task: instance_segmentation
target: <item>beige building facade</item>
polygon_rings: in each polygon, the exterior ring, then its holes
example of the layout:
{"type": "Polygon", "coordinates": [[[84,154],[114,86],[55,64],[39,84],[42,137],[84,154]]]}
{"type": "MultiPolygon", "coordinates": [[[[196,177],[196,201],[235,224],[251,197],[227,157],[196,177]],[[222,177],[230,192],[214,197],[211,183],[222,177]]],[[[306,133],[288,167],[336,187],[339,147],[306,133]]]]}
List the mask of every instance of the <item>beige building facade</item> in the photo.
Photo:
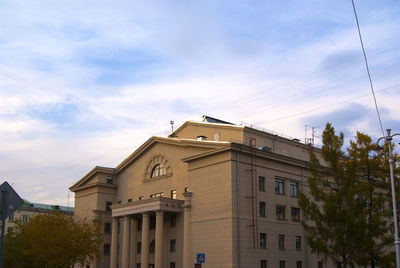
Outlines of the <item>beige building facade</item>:
{"type": "Polygon", "coordinates": [[[319,267],[328,266],[307,250],[305,233],[300,223],[302,217],[298,204],[298,191],[307,191],[308,162],[309,150],[319,150],[294,140],[245,126],[240,126],[205,116],[202,122],[187,121],[167,137],[152,137],[115,168],[96,167],[70,188],[75,194],[75,215],[96,220],[100,223],[102,243],[100,251],[102,257],[89,267],[134,268],[143,267],[170,268],[188,268],[192,267],[213,268],[319,267]]]}

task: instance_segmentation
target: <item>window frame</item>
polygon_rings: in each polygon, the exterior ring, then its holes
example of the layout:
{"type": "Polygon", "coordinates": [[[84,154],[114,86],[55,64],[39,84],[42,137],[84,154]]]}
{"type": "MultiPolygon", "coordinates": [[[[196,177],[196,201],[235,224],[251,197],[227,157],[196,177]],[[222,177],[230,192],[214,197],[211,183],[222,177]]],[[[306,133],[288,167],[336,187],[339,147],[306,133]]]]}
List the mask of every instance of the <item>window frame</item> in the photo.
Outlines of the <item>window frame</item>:
{"type": "Polygon", "coordinates": [[[286,220],[286,206],[282,205],[276,205],[276,219],[279,220],[286,220]]]}
{"type": "Polygon", "coordinates": [[[291,207],[291,220],[294,222],[300,222],[300,208],[295,207],[291,207]],[[294,213],[295,212],[297,213],[294,213]]]}
{"type": "Polygon", "coordinates": [[[290,196],[293,197],[297,197],[295,198],[299,197],[299,184],[298,182],[294,182],[292,181],[289,183],[290,187],[290,196]]]}
{"type": "Polygon", "coordinates": [[[259,191],[261,192],[265,192],[265,177],[261,176],[259,176],[259,191]]]}
{"type": "Polygon", "coordinates": [[[278,234],[278,249],[281,250],[285,250],[285,235],[283,234],[278,234]]]}
{"type": "Polygon", "coordinates": [[[259,203],[259,213],[260,217],[266,217],[266,203],[261,201],[259,203]]]}
{"type": "Polygon", "coordinates": [[[286,194],[285,193],[284,187],[285,183],[284,179],[280,178],[275,178],[275,194],[282,195],[286,194]]]}
{"type": "Polygon", "coordinates": [[[267,247],[267,234],[265,233],[260,233],[260,241],[259,245],[261,249],[266,249],[267,247]]]}

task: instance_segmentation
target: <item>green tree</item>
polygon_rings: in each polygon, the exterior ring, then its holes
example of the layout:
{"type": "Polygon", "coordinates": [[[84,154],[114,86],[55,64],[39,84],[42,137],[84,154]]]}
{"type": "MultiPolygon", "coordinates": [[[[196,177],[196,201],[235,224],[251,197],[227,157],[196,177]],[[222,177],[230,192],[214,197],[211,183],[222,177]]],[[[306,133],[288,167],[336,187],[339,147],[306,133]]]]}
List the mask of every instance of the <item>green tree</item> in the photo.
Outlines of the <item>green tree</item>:
{"type": "Polygon", "coordinates": [[[352,163],[356,168],[356,174],[359,178],[358,189],[358,194],[359,198],[363,198],[366,204],[364,209],[366,225],[366,233],[363,240],[364,247],[360,256],[358,263],[364,265],[369,264],[371,268],[375,268],[375,266],[386,267],[391,267],[393,260],[393,253],[387,251],[387,247],[393,243],[393,237],[390,233],[390,229],[389,221],[392,219],[389,205],[391,201],[389,178],[389,167],[386,155],[388,150],[378,150],[376,144],[372,142],[371,137],[357,131],[356,141],[350,141],[350,145],[348,149],[348,156],[346,160],[352,163]]]}
{"type": "Polygon", "coordinates": [[[61,268],[66,267],[74,267],[74,264],[84,265],[98,257],[98,247],[100,243],[98,235],[98,228],[96,223],[84,220],[74,219],[70,216],[60,213],[47,213],[38,215],[32,217],[26,222],[17,221],[13,233],[7,235],[5,242],[4,263],[6,267],[16,267],[20,268],[29,267],[35,268],[40,267],[48,268],[53,267],[61,268]]]}
{"type": "Polygon", "coordinates": [[[359,133],[356,142],[352,142],[348,151],[349,155],[345,155],[343,148],[344,137],[343,133],[336,135],[334,128],[328,123],[323,133],[323,146],[321,152],[323,165],[314,153],[310,152],[310,161],[309,194],[300,193],[299,204],[306,219],[302,222],[307,234],[307,241],[312,251],[334,262],[337,267],[352,267],[356,264],[368,263],[373,264],[387,264],[390,259],[384,253],[384,246],[390,243],[388,232],[388,226],[384,216],[388,216],[383,208],[387,191],[385,179],[388,175],[384,169],[380,153],[375,154],[372,142],[368,136],[359,133]],[[373,183],[369,184],[368,177],[373,183]]]}

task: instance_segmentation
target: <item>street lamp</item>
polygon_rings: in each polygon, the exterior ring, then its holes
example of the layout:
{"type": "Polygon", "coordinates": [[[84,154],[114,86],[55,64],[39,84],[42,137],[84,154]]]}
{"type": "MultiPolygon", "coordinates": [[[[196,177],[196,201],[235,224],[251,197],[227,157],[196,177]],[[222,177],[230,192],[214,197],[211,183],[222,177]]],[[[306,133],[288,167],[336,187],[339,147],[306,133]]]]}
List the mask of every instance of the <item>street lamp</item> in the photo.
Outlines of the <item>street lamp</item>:
{"type": "Polygon", "coordinates": [[[388,143],[390,172],[392,196],[393,210],[394,220],[393,218],[394,224],[395,233],[394,236],[394,240],[396,251],[396,268],[400,268],[400,240],[398,234],[398,228],[397,211],[396,194],[394,176],[394,161],[392,153],[391,142],[394,136],[400,135],[400,134],[395,134],[391,135],[391,129],[387,129],[387,135],[378,139],[377,144],[378,144],[380,140],[384,139],[388,143]]]}

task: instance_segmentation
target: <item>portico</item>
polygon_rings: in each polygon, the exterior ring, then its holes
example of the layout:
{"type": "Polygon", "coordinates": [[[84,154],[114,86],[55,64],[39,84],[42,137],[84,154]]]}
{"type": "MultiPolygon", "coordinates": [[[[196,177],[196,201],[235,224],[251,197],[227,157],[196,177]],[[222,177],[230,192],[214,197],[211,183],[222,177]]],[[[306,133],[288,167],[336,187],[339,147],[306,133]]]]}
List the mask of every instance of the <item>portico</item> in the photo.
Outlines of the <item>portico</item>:
{"type": "Polygon", "coordinates": [[[190,246],[186,248],[185,244],[188,245],[190,240],[190,230],[184,230],[190,227],[190,213],[191,193],[184,193],[185,200],[180,200],[161,197],[140,200],[123,204],[119,204],[111,206],[112,212],[112,229],[111,246],[110,267],[115,268],[119,267],[126,268],[136,268],[137,263],[141,263],[141,267],[149,267],[150,228],[150,218],[155,216],[155,240],[154,263],[156,268],[160,268],[167,267],[167,264],[163,264],[163,248],[165,236],[164,223],[164,219],[167,214],[175,215],[183,213],[184,222],[183,239],[183,262],[185,267],[186,256],[190,256],[189,250],[190,246]],[[140,260],[136,260],[136,254],[138,238],[137,230],[139,225],[139,218],[141,218],[141,249],[140,260]],[[122,233],[122,239],[120,240],[118,229],[118,224],[122,233]],[[121,254],[120,263],[118,266],[119,254],[121,254]],[[121,244],[118,251],[118,243],[121,244]]]}

